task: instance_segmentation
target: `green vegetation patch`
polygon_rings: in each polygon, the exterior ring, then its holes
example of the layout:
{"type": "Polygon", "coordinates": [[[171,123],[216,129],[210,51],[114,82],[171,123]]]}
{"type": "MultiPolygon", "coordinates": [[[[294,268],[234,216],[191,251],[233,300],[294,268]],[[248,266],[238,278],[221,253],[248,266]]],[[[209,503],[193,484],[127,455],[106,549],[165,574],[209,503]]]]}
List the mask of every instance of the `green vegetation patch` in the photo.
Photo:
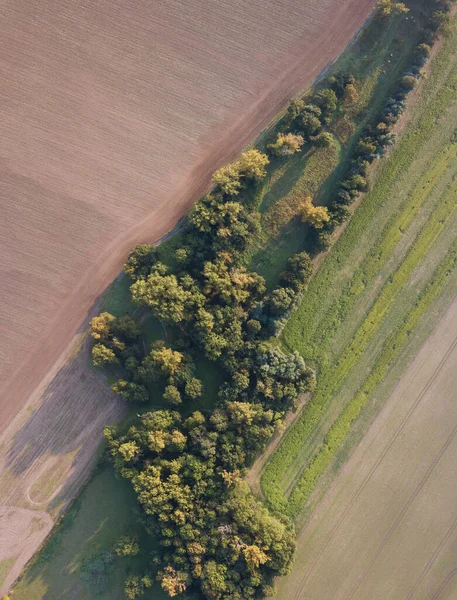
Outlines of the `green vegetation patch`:
{"type": "Polygon", "coordinates": [[[356,363],[368,342],[375,334],[395,298],[429,250],[455,209],[455,184],[451,184],[399,268],[388,281],[348,346],[330,362],[328,355],[328,346],[339,327],[353,310],[358,297],[374,280],[382,266],[386,264],[426,200],[450,168],[454,168],[456,153],[453,132],[448,130],[448,141],[437,155],[430,157],[421,177],[403,202],[402,209],[393,216],[377,238],[368,255],[346,284],[341,274],[352,259],[377,211],[389,197],[397,182],[410,167],[433,137],[438,120],[443,119],[455,102],[456,68],[451,60],[456,48],[456,39],[453,35],[435,61],[431,76],[422,94],[420,117],[409,129],[380,174],[376,186],[367,196],[351,221],[346,231],[337,243],[306,291],[301,306],[292,316],[284,331],[284,341],[290,349],[297,349],[307,358],[317,360],[321,369],[318,390],[295,423],[291,427],[262,475],[262,489],[267,499],[276,510],[289,511],[295,516],[303,506],[300,501],[307,498],[318,476],[330,461],[329,449],[336,453],[336,440],[342,441],[341,434],[352,420],[356,404],[350,405],[329,435],[329,443],[322,446],[322,451],[305,470],[300,488],[293,489],[289,500],[280,479],[290,468],[299,474],[301,469],[296,459],[331,399],[356,363]],[[330,288],[335,292],[330,306],[328,292],[330,288]]]}

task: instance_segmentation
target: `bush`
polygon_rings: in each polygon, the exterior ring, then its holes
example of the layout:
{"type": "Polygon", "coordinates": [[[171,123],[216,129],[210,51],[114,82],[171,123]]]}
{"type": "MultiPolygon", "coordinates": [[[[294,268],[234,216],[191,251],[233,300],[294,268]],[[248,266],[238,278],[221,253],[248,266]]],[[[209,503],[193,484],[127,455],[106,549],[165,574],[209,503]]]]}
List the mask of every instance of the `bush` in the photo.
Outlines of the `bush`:
{"type": "Polygon", "coordinates": [[[328,132],[321,132],[320,134],[312,138],[311,140],[314,145],[318,147],[331,147],[335,144],[334,138],[332,134],[328,132]]]}
{"type": "Polygon", "coordinates": [[[431,47],[427,44],[423,43],[418,45],[415,51],[416,56],[420,58],[423,58],[428,59],[431,53],[431,47]]]}
{"type": "Polygon", "coordinates": [[[406,90],[411,90],[415,87],[417,83],[417,79],[413,76],[405,75],[401,80],[401,86],[406,90]]]}
{"type": "Polygon", "coordinates": [[[138,279],[145,279],[149,274],[152,268],[157,261],[157,252],[152,245],[144,244],[139,244],[129,253],[127,261],[124,266],[124,271],[134,282],[138,279]]]}
{"type": "Polygon", "coordinates": [[[286,134],[278,133],[278,135],[275,143],[271,144],[268,146],[274,155],[279,156],[290,156],[300,151],[300,150],[304,142],[304,138],[300,135],[296,135],[291,133],[286,134]]]}
{"type": "Polygon", "coordinates": [[[122,536],[117,540],[116,545],[114,550],[117,555],[121,557],[130,556],[134,556],[138,554],[140,550],[139,544],[137,538],[133,536],[122,536]]]}

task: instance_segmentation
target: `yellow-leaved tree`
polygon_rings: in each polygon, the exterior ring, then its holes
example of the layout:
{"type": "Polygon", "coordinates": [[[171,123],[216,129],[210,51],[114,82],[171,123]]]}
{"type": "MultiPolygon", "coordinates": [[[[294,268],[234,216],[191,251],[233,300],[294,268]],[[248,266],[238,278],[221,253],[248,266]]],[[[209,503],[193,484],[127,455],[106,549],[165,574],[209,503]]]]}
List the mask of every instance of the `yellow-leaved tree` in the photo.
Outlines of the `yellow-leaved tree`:
{"type": "Polygon", "coordinates": [[[317,229],[321,229],[325,223],[329,221],[330,217],[327,208],[323,206],[315,206],[312,202],[311,196],[307,196],[302,202],[300,208],[300,215],[303,222],[308,222],[313,225],[317,229]]]}
{"type": "Polygon", "coordinates": [[[380,18],[387,18],[392,15],[400,14],[409,12],[409,8],[402,2],[399,2],[395,0],[379,0],[377,6],[377,16],[380,18]]]}

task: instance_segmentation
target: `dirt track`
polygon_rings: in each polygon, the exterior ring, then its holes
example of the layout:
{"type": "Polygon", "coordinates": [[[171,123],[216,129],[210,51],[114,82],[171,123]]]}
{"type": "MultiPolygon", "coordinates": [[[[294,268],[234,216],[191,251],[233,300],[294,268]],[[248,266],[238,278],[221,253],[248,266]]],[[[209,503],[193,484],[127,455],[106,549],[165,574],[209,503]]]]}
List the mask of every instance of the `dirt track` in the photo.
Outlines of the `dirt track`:
{"type": "MultiPolygon", "coordinates": [[[[102,291],[118,273],[129,249],[137,242],[157,240],[174,225],[206,187],[211,173],[251,141],[294,93],[308,85],[321,70],[339,54],[370,13],[375,0],[265,0],[254,2],[220,2],[172,0],[165,2],[110,0],[96,2],[1,0],[2,34],[0,38],[0,137],[0,208],[1,286],[0,327],[0,504],[56,513],[73,494],[90,467],[103,424],[120,414],[120,407],[104,387],[86,368],[83,357],[67,362],[68,354],[81,335],[87,316],[102,291]]],[[[24,535],[23,544],[28,551],[39,542],[24,535]]],[[[17,555],[14,573],[18,573],[26,553],[17,555]]],[[[1,550],[0,561],[12,557],[1,550]]]]}
{"type": "Polygon", "coordinates": [[[299,538],[297,562],[291,575],[279,582],[278,600],[426,600],[430,598],[444,600],[457,597],[456,557],[457,545],[457,490],[454,477],[457,452],[457,404],[455,400],[457,352],[457,298],[453,303],[404,375],[345,468],[311,518],[299,538]]]}

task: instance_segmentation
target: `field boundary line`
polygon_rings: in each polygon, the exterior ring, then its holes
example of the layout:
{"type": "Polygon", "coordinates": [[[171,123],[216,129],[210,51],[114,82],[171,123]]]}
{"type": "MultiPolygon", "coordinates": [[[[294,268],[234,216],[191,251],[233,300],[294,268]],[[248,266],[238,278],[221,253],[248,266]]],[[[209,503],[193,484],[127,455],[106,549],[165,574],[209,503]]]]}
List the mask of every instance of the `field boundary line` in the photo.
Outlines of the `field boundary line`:
{"type": "Polygon", "coordinates": [[[439,544],[435,550],[432,556],[427,563],[420,576],[416,582],[413,588],[409,593],[405,600],[412,600],[418,588],[428,573],[435,562],[441,551],[444,546],[457,527],[457,516],[439,544]]]}
{"type": "Polygon", "coordinates": [[[410,496],[378,547],[368,566],[361,577],[358,580],[356,585],[347,596],[345,600],[351,600],[365,581],[377,559],[391,538],[393,534],[403,519],[409,509],[427,482],[429,478],[454,439],[457,433],[457,425],[456,425],[427,470],[423,477],[410,496]]]}

